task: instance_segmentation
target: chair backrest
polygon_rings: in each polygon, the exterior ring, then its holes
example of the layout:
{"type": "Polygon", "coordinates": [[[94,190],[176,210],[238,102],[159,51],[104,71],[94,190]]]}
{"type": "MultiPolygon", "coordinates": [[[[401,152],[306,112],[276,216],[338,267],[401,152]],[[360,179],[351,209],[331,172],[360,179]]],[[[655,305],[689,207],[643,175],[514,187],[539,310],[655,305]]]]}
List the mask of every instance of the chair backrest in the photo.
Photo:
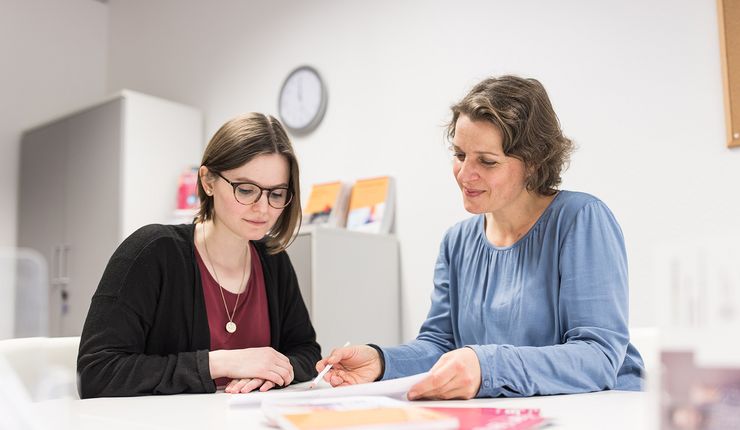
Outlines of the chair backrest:
{"type": "Polygon", "coordinates": [[[645,365],[646,378],[648,385],[644,388],[649,389],[651,384],[655,379],[659,371],[660,361],[660,342],[659,329],[656,327],[630,327],[630,342],[635,346],[642,357],[645,365]]]}
{"type": "Polygon", "coordinates": [[[0,354],[14,371],[19,379],[26,389],[33,400],[41,400],[67,397],[78,398],[76,383],[76,362],[80,339],[79,337],[63,337],[57,338],[41,337],[0,340],[0,354]]]}
{"type": "Polygon", "coordinates": [[[40,253],[28,248],[18,248],[0,247],[0,339],[41,336],[49,336],[49,283],[46,260],[40,253]]]}

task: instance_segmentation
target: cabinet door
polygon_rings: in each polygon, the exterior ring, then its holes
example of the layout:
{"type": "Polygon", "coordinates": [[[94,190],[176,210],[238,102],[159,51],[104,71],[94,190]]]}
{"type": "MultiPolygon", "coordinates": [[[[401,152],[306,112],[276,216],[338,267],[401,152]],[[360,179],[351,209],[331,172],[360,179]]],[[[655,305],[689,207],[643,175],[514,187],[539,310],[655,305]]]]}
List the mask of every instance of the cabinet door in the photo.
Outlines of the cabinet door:
{"type": "MultiPolygon", "coordinates": [[[[75,115],[69,119],[69,142],[67,158],[68,175],[67,179],[66,222],[67,239],[63,262],[64,275],[67,279],[68,311],[63,318],[61,330],[64,336],[75,336],[80,334],[88,311],[91,299],[109,259],[120,241],[120,156],[122,99],[117,99],[75,115]]],[[[141,175],[148,174],[142,170],[141,175]]]]}
{"type": "MultiPolygon", "coordinates": [[[[19,247],[30,248],[40,253],[45,259],[49,276],[49,310],[49,335],[58,335],[63,309],[62,291],[59,283],[62,246],[65,242],[67,157],[68,141],[68,121],[59,121],[31,131],[23,135],[20,151],[20,164],[18,218],[18,235],[17,242],[19,247]]],[[[16,309],[16,312],[31,312],[35,310],[16,309]]],[[[39,309],[35,312],[47,312],[47,309],[39,309]]],[[[45,335],[48,333],[37,333],[33,335],[45,335]]]]}
{"type": "Polygon", "coordinates": [[[374,234],[354,232],[343,229],[317,228],[301,232],[288,250],[300,284],[301,292],[308,307],[312,322],[317,334],[317,341],[325,353],[349,341],[353,343],[377,343],[381,345],[396,345],[400,339],[400,305],[398,247],[395,237],[374,234]]]}
{"type": "Polygon", "coordinates": [[[297,277],[301,294],[308,311],[309,317],[313,318],[312,281],[312,254],[311,250],[312,236],[307,234],[299,234],[287,250],[292,264],[297,277]]]}

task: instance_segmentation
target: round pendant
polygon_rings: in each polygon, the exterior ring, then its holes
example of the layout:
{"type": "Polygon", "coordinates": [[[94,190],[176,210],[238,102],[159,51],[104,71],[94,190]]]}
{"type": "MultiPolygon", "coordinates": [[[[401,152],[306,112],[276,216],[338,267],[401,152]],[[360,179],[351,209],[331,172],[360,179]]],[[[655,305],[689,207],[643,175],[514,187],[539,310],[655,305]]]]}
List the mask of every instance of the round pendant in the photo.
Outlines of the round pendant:
{"type": "Polygon", "coordinates": [[[232,333],[234,333],[235,332],[237,328],[236,324],[232,321],[230,321],[226,324],[226,328],[227,332],[232,333]]]}

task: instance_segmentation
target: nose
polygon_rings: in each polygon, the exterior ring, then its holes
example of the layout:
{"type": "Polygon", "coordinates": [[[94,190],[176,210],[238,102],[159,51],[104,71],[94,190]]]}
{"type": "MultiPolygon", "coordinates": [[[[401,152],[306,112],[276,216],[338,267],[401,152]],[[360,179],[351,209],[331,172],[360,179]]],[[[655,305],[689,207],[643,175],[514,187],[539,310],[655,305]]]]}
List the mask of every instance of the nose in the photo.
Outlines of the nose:
{"type": "Polygon", "coordinates": [[[267,212],[269,204],[268,202],[269,190],[262,190],[259,198],[256,202],[251,205],[253,209],[259,212],[267,212]]]}
{"type": "Polygon", "coordinates": [[[479,179],[480,177],[473,163],[469,158],[466,158],[462,161],[458,161],[456,167],[457,168],[456,177],[460,183],[465,183],[470,182],[479,179]]]}

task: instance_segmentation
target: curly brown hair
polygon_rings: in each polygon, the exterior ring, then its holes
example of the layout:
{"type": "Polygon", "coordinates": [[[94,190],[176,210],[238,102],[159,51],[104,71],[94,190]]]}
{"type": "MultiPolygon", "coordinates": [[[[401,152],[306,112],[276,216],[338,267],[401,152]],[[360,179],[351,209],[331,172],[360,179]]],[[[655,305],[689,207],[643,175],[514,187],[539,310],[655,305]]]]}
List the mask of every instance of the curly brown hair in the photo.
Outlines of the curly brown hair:
{"type": "Polygon", "coordinates": [[[535,79],[508,75],[488,78],[475,85],[463,99],[452,106],[452,118],[447,127],[447,136],[450,141],[455,137],[456,123],[460,115],[466,115],[471,121],[487,121],[495,125],[501,132],[503,139],[503,150],[505,155],[514,157],[523,161],[529,173],[526,182],[527,189],[542,195],[553,195],[561,181],[561,172],[567,165],[574,148],[573,142],[563,135],[558,118],[553,109],[546,91],[540,82],[535,79]]]}
{"type": "MultiPolygon", "coordinates": [[[[286,249],[291,242],[300,227],[302,215],[300,200],[299,168],[293,147],[282,124],[272,116],[259,113],[248,113],[236,117],[226,122],[214,135],[204,151],[201,165],[207,167],[210,175],[238,168],[260,155],[279,154],[287,160],[290,168],[288,187],[292,195],[289,205],[285,208],[275,224],[268,232],[265,241],[269,253],[274,254],[286,249]]],[[[200,200],[200,210],[194,221],[198,223],[214,218],[214,198],[206,193],[199,175],[197,182],[197,189],[200,200]]]]}

